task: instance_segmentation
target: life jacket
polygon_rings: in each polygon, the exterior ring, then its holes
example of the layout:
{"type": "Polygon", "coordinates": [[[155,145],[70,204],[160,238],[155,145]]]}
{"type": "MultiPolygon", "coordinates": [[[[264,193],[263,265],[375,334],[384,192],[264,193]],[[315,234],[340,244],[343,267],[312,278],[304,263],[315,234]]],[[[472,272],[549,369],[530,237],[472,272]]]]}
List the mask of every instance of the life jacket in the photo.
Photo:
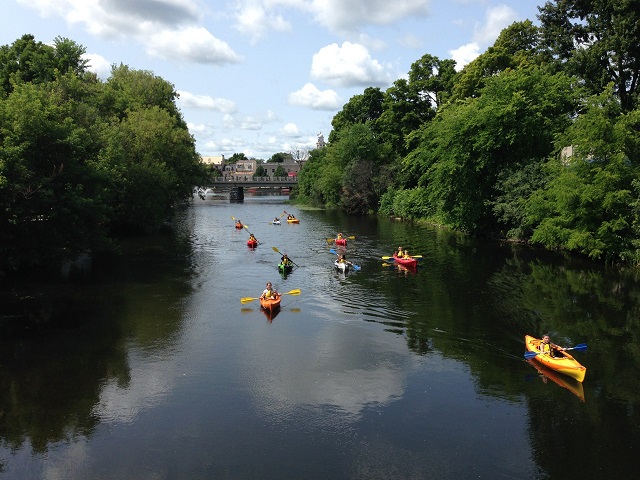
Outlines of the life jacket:
{"type": "Polygon", "coordinates": [[[546,354],[552,357],[556,355],[554,355],[554,350],[551,345],[549,342],[549,344],[542,342],[540,342],[539,349],[542,353],[546,354]]]}

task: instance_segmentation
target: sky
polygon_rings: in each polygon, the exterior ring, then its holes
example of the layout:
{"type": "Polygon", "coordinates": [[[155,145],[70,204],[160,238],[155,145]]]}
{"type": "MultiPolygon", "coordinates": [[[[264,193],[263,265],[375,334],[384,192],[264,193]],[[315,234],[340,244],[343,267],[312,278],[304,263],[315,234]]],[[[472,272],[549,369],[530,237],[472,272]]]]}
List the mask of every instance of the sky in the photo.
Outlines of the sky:
{"type": "Polygon", "coordinates": [[[179,95],[177,104],[195,140],[198,153],[203,156],[229,156],[243,152],[247,157],[268,160],[274,153],[310,150],[315,147],[319,133],[328,139],[333,117],[352,96],[362,94],[367,87],[377,87],[384,91],[396,80],[407,76],[412,64],[427,53],[442,59],[455,59],[458,70],[492,46],[502,29],[516,21],[531,20],[537,25],[538,6],[545,0],[151,0],[4,0],[0,22],[0,45],[10,45],[25,34],[33,35],[36,41],[51,44],[56,37],[68,38],[85,47],[91,70],[104,80],[109,77],[111,66],[123,64],[132,69],[149,71],[172,84],[179,95]]]}

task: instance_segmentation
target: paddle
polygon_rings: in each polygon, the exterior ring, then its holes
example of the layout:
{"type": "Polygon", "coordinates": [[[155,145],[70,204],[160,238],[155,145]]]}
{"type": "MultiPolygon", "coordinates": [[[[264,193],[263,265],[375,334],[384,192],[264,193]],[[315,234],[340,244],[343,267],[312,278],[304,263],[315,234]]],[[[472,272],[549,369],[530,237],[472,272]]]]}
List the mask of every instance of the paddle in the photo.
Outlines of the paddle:
{"type": "MultiPolygon", "coordinates": [[[[350,236],[346,237],[342,237],[345,239],[355,240],[356,237],[354,236],[350,236]]],[[[327,242],[334,242],[335,240],[335,238],[327,238],[327,242]]]]}
{"type": "MultiPolygon", "coordinates": [[[[347,262],[356,270],[361,270],[361,267],[351,262],[347,262]]],[[[329,249],[330,253],[332,253],[336,255],[339,255],[337,251],[334,249],[329,249]]]]}
{"type": "MultiPolygon", "coordinates": [[[[424,257],[421,255],[410,255],[411,258],[421,259],[424,257]]],[[[383,260],[387,260],[392,259],[395,257],[391,256],[383,256],[381,257],[383,260]]]]}
{"type": "MultiPolygon", "coordinates": [[[[272,247],[273,250],[277,253],[281,253],[278,249],[277,247],[272,247]]],[[[289,259],[296,267],[298,267],[300,266],[296,264],[293,260],[289,259]]]]}
{"type": "MultiPolygon", "coordinates": [[[[240,299],[240,300],[242,304],[250,302],[259,299],[259,297],[244,297],[240,299]]],[[[286,292],[281,293],[280,295],[297,295],[301,294],[301,290],[299,289],[293,289],[292,291],[286,292]]]]}
{"type": "MultiPolygon", "coordinates": [[[[567,348],[564,351],[576,350],[581,351],[586,351],[588,347],[588,345],[583,343],[577,345],[573,347],[567,348]]],[[[525,359],[529,359],[534,358],[538,355],[542,353],[543,352],[537,352],[531,351],[533,352],[525,352],[524,357],[525,359]]]]}
{"type": "MultiPolygon", "coordinates": [[[[250,235],[254,235],[249,231],[249,227],[246,224],[242,226],[247,229],[247,230],[250,235]]],[[[256,239],[257,243],[259,244],[262,243],[258,241],[256,237],[256,239]]],[[[254,237],[255,239],[255,236],[254,237]]]]}

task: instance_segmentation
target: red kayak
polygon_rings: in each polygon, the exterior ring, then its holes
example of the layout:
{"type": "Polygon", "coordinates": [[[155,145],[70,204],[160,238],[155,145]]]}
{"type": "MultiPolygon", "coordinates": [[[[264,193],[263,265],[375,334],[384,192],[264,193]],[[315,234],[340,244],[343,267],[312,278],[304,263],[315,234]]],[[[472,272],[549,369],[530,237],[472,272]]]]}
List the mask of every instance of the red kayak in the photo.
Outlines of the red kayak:
{"type": "Polygon", "coordinates": [[[334,240],[336,245],[341,245],[346,246],[347,244],[347,239],[345,238],[337,238],[334,240]]]}
{"type": "Polygon", "coordinates": [[[408,267],[413,267],[417,266],[417,259],[410,257],[411,258],[406,258],[398,257],[395,252],[393,255],[394,260],[397,264],[402,265],[408,267]]]}
{"type": "Polygon", "coordinates": [[[257,247],[258,243],[258,241],[257,240],[253,240],[249,239],[248,241],[247,239],[247,246],[251,248],[253,248],[257,247]]]}
{"type": "Polygon", "coordinates": [[[236,222],[235,228],[238,229],[242,229],[243,227],[243,225],[241,224],[237,224],[236,222]]]}

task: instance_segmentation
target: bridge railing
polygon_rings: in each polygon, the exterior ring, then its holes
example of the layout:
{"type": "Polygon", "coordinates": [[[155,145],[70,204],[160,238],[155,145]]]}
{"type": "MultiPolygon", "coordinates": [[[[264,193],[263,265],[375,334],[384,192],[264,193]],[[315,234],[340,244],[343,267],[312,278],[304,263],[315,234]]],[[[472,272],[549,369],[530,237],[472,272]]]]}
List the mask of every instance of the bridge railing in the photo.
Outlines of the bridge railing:
{"type": "Polygon", "coordinates": [[[232,177],[215,177],[213,180],[214,183],[226,183],[233,182],[240,183],[244,182],[251,183],[261,182],[268,183],[276,183],[293,184],[297,183],[297,177],[253,177],[248,175],[246,176],[239,175],[232,177]]]}

